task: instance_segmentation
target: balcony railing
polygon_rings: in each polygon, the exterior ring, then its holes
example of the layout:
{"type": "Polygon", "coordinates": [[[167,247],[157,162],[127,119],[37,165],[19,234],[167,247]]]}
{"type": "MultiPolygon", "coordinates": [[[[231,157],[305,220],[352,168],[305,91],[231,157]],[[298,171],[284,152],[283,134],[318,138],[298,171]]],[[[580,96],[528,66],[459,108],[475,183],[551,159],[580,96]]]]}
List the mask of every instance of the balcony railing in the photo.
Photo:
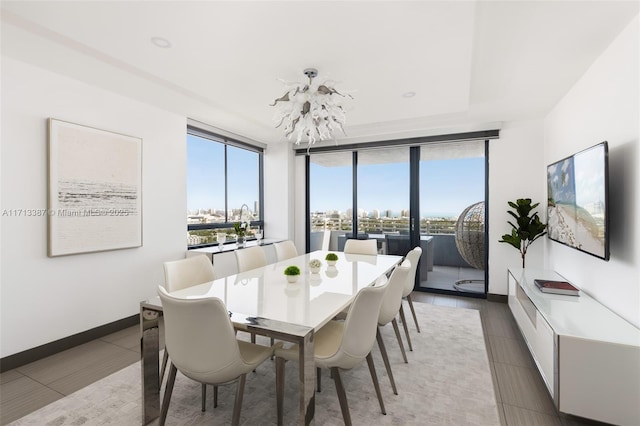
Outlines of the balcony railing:
{"type": "MultiPolygon", "coordinates": [[[[359,218],[358,223],[358,233],[408,233],[409,229],[409,218],[381,218],[377,219],[371,218],[359,218]]],[[[420,233],[428,235],[441,234],[455,234],[456,219],[422,219],[420,222],[420,233]]],[[[352,220],[344,218],[322,218],[311,218],[312,231],[333,230],[352,231],[352,220]]]]}

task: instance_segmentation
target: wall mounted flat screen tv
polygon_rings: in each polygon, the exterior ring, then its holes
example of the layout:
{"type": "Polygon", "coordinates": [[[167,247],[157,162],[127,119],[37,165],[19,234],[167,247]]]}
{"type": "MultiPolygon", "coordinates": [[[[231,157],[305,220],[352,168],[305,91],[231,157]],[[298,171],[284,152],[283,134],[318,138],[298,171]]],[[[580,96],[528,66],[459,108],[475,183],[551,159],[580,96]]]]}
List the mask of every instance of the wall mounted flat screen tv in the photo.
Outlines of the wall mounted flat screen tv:
{"type": "Polygon", "coordinates": [[[605,141],[552,164],[547,167],[548,204],[547,209],[548,237],[553,240],[605,260],[609,260],[609,214],[608,191],[608,145],[605,141]]]}

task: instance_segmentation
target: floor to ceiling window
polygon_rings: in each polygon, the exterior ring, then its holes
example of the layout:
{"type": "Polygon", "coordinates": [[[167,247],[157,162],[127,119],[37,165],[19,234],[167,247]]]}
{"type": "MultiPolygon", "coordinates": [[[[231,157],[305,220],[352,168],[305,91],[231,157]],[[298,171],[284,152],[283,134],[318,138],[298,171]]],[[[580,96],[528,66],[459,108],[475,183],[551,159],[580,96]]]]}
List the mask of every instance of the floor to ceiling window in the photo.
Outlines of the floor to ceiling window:
{"type": "MultiPolygon", "coordinates": [[[[415,287],[419,290],[456,293],[473,296],[486,294],[486,217],[485,209],[488,139],[497,137],[497,130],[488,137],[467,141],[445,141],[441,142],[396,144],[372,143],[338,148],[315,153],[309,149],[309,199],[310,237],[322,230],[331,230],[331,250],[341,250],[347,238],[376,238],[380,253],[404,255],[412,248],[419,245],[423,250],[415,287]]],[[[301,150],[297,154],[307,154],[301,150]]],[[[319,247],[311,245],[312,250],[319,247]]]]}
{"type": "Polygon", "coordinates": [[[331,153],[315,154],[309,158],[309,200],[310,239],[316,244],[325,230],[332,231],[336,233],[348,233],[352,232],[353,177],[352,152],[333,152],[331,153]]]}
{"type": "Polygon", "coordinates": [[[420,150],[420,194],[420,233],[423,240],[427,239],[429,249],[429,265],[420,277],[420,288],[460,292],[485,293],[485,240],[484,235],[485,211],[484,207],[485,195],[485,143],[481,141],[436,144],[422,146],[420,150]]]}
{"type": "Polygon", "coordinates": [[[248,239],[263,226],[262,207],[262,196],[263,192],[262,177],[263,170],[262,149],[235,141],[189,126],[187,132],[187,247],[199,247],[218,243],[218,235],[225,235],[225,242],[234,242],[237,236],[234,229],[234,222],[249,222],[251,227],[247,234],[248,239]]]}

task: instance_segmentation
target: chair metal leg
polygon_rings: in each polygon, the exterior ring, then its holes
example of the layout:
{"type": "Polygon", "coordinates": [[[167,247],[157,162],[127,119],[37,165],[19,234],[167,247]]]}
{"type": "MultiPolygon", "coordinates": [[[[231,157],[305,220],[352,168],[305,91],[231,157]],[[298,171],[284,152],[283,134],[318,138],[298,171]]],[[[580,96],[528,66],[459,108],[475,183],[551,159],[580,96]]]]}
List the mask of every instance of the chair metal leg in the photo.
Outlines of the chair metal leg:
{"type": "Polygon", "coordinates": [[[277,422],[278,426],[281,426],[283,423],[283,398],[284,390],[285,368],[285,358],[276,357],[276,391],[277,413],[277,422]]]}
{"type": "Polygon", "coordinates": [[[392,320],[392,324],[402,353],[403,359],[405,363],[409,363],[408,362],[406,354],[401,336],[397,322],[395,318],[392,320]]]}
{"type": "Polygon", "coordinates": [[[381,410],[382,414],[386,415],[386,411],[384,405],[380,388],[372,356],[370,351],[366,358],[369,369],[374,386],[377,395],[381,410]]]}
{"type": "Polygon", "coordinates": [[[205,412],[206,408],[206,384],[203,383],[201,392],[202,394],[201,411],[204,412],[205,412]]]}
{"type": "Polygon", "coordinates": [[[420,333],[420,329],[417,318],[416,314],[411,297],[410,293],[407,297],[406,297],[410,307],[418,333],[420,333]]]}
{"type": "MultiPolygon", "coordinates": [[[[270,339],[270,345],[273,347],[275,343],[275,340],[272,336],[270,339]]],[[[275,355],[271,355],[270,359],[273,360],[275,355]]]]}
{"type": "Polygon", "coordinates": [[[251,335],[251,343],[255,343],[254,344],[256,343],[256,334],[254,333],[250,333],[251,335]]]}
{"type": "Polygon", "coordinates": [[[218,386],[216,385],[214,385],[214,408],[217,408],[218,402],[218,386]]]}
{"type": "Polygon", "coordinates": [[[239,378],[237,388],[235,401],[233,413],[232,424],[234,426],[238,426],[240,421],[240,416],[243,398],[244,390],[246,379],[246,374],[242,374],[239,378]]]}
{"type": "Polygon", "coordinates": [[[165,392],[162,403],[160,416],[159,423],[160,426],[164,426],[166,421],[169,405],[173,389],[177,372],[177,368],[171,363],[168,376],[167,383],[165,388],[165,392]]]}
{"type": "Polygon", "coordinates": [[[345,426],[351,426],[352,424],[345,391],[339,370],[337,367],[332,367],[331,370],[333,374],[337,393],[344,420],[345,426]]]}
{"type": "Polygon", "coordinates": [[[394,394],[398,396],[398,392],[396,387],[388,357],[384,343],[378,327],[378,329],[376,333],[376,337],[378,344],[383,360],[392,388],[394,394]]]}
{"type": "Polygon", "coordinates": [[[160,375],[159,386],[161,388],[165,372],[168,360],[168,353],[165,347],[161,369],[160,375]]]}
{"type": "Polygon", "coordinates": [[[317,386],[317,392],[321,392],[321,368],[317,367],[319,368],[316,368],[316,372],[317,378],[316,376],[317,386]]]}
{"type": "Polygon", "coordinates": [[[399,312],[400,316],[403,326],[408,343],[409,349],[411,351],[413,351],[412,344],[408,330],[408,325],[407,327],[406,319],[404,313],[403,307],[401,304],[399,312]]]}

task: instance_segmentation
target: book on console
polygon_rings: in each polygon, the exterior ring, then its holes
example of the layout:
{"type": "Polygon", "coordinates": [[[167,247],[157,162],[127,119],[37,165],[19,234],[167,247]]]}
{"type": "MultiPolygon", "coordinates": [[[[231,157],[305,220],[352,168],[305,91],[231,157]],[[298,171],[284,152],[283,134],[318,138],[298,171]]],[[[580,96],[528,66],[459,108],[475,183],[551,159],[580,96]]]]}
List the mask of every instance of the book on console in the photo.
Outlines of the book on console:
{"type": "Polygon", "coordinates": [[[568,282],[564,281],[560,281],[539,279],[534,279],[534,283],[542,292],[555,294],[572,295],[579,296],[579,289],[574,286],[568,282]]]}

